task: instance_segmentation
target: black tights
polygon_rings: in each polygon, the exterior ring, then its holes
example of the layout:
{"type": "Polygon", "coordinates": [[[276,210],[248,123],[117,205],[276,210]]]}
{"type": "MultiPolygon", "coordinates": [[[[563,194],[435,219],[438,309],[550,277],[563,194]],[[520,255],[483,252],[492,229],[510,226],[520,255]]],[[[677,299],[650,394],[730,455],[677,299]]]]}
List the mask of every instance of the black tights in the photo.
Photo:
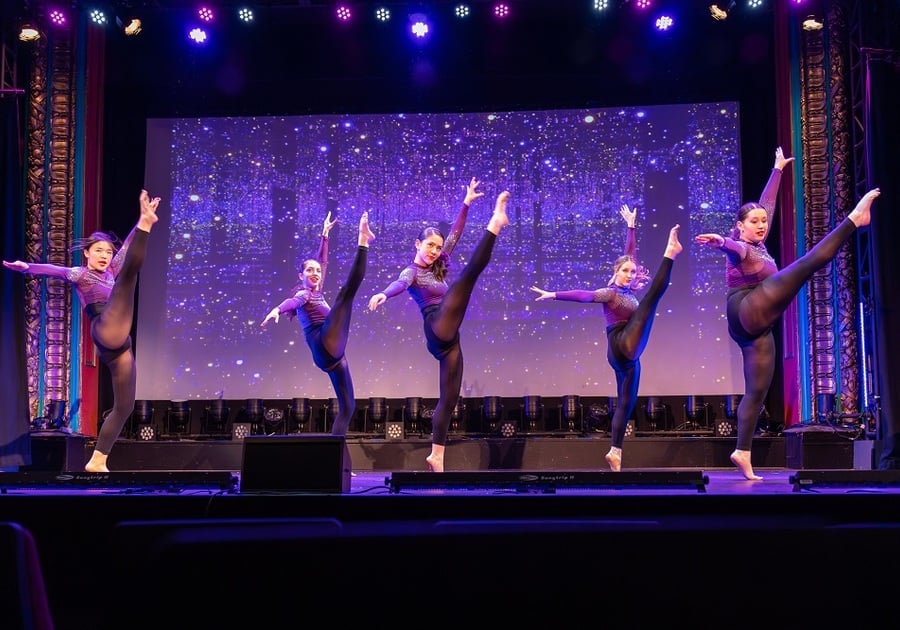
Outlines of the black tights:
{"type": "Polygon", "coordinates": [[[607,353],[608,362],[615,372],[617,385],[617,402],[611,423],[611,446],[622,448],[627,422],[633,411],[636,404],[641,372],[640,357],[647,344],[658,305],[669,284],[674,259],[664,257],[645,295],[636,309],[625,323],[611,327],[607,333],[608,344],[607,353]]]}
{"type": "Polygon", "coordinates": [[[108,455],[134,408],[136,387],[136,367],[130,335],[133,320],[135,291],[139,272],[145,258],[149,233],[137,228],[133,236],[107,302],[101,312],[91,320],[91,337],[98,350],[100,360],[108,367],[111,377],[114,407],[104,421],[98,435],[96,450],[103,454],[108,455]]]}
{"type": "Polygon", "coordinates": [[[490,260],[496,236],[486,229],[470,260],[456,281],[450,285],[439,306],[427,312],[424,319],[424,329],[428,350],[439,362],[439,398],[432,417],[432,443],[442,445],[446,444],[451,417],[459,398],[463,373],[463,357],[459,341],[459,331],[477,279],[490,260]]]}
{"type": "Polygon", "coordinates": [[[756,424],[774,375],[776,353],[772,327],[813,274],[833,260],[842,245],[854,232],[856,227],[849,219],[845,219],[806,254],[778,272],[751,287],[729,291],[727,303],[727,318],[731,337],[739,345],[742,354],[745,390],[737,411],[738,425],[737,450],[750,450],[756,424]]]}
{"type": "Polygon", "coordinates": [[[349,335],[353,301],[365,275],[367,261],[368,247],[359,246],[346,282],[338,293],[333,306],[322,325],[309,331],[305,338],[310,348],[315,365],[328,374],[338,401],[338,413],[332,429],[332,435],[346,435],[350,422],[355,411],[355,394],[348,363],[344,355],[349,335]]]}

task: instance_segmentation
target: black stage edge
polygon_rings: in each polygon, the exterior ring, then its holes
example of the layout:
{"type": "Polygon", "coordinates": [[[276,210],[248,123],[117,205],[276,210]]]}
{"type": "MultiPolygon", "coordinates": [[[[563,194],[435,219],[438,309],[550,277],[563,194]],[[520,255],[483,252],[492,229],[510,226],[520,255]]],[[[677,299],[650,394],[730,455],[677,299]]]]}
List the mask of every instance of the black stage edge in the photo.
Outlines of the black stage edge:
{"type": "Polygon", "coordinates": [[[829,470],[807,470],[799,471],[789,478],[795,492],[813,488],[816,486],[827,487],[852,486],[857,487],[900,487],[900,470],[829,470]]]}
{"type": "Polygon", "coordinates": [[[73,472],[37,472],[5,473],[0,476],[0,492],[5,492],[7,488],[70,488],[74,489],[95,488],[134,488],[143,490],[156,489],[176,492],[182,489],[193,489],[198,488],[234,491],[238,484],[238,479],[235,474],[227,472],[205,472],[201,471],[179,472],[158,472],[121,472],[99,473],[73,472]]]}
{"type": "Polygon", "coordinates": [[[480,489],[491,488],[521,491],[539,490],[550,494],[561,488],[674,488],[696,488],[698,492],[705,492],[709,479],[701,470],[689,471],[625,471],[619,472],[599,471],[486,471],[433,473],[429,472],[395,472],[384,480],[393,494],[406,489],[480,489]]]}

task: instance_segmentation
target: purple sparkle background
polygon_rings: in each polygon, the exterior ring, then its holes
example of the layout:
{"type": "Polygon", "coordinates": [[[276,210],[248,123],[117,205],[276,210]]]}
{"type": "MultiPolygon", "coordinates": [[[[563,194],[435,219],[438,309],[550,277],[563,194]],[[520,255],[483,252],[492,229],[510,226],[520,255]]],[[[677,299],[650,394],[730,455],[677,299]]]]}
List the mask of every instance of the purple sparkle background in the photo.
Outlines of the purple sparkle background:
{"type": "Polygon", "coordinates": [[[147,189],[164,199],[140,282],[138,327],[138,399],[333,397],[329,379],[313,365],[298,322],[284,318],[261,329],[260,322],[295,283],[300,262],[315,253],[323,221],[329,209],[340,221],[332,231],[324,295],[332,303],[355,254],[359,215],[367,210],[376,239],[370,246],[368,271],[356,298],[347,353],[358,397],[438,396],[437,363],[425,350],[420,311],[406,294],[393,298],[374,314],[367,309],[368,298],[384,288],[414,256],[414,239],[424,225],[440,223],[446,231],[460,206],[470,177],[478,177],[485,196],[472,204],[466,229],[452,256],[451,282],[467,261],[489,218],[497,193],[509,189],[511,225],[502,232],[474,294],[461,333],[465,364],[463,396],[613,395],[615,378],[606,361],[605,327],[601,305],[534,301],[533,284],[549,290],[592,289],[605,285],[624,246],[625,224],[618,212],[623,202],[638,208],[638,259],[654,272],[661,258],[669,229],[678,222],[685,251],[678,258],[642,361],[641,395],[719,395],[740,392],[739,354],[727,334],[724,316],[724,259],[714,250],[692,246],[694,233],[730,230],[740,199],[739,106],[735,102],[640,107],[456,114],[342,115],[148,120],[147,189]]]}

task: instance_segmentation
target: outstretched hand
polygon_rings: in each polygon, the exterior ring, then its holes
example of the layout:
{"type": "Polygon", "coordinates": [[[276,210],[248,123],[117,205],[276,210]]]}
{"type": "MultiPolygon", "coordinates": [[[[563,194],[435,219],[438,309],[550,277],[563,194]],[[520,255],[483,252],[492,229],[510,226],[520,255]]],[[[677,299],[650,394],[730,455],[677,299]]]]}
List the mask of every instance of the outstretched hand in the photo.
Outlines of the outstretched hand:
{"type": "Polygon", "coordinates": [[[384,293],[377,293],[370,298],[368,306],[370,311],[374,311],[385,302],[387,298],[384,293]]]}
{"type": "Polygon", "coordinates": [[[324,221],[322,235],[327,237],[331,229],[338,221],[338,219],[331,220],[331,212],[329,211],[324,221]]]}
{"type": "Polygon", "coordinates": [[[261,327],[265,327],[268,321],[273,320],[278,323],[280,315],[279,310],[276,306],[269,312],[265,318],[261,323],[261,327]]]}
{"type": "Polygon", "coordinates": [[[702,245],[707,245],[715,247],[723,247],[725,240],[721,235],[712,233],[706,233],[704,234],[700,234],[694,237],[695,242],[702,245]]]}
{"type": "Polygon", "coordinates": [[[629,228],[634,228],[636,224],[636,208],[632,209],[631,210],[627,204],[622,204],[620,210],[620,214],[626,222],[629,228]]]}
{"type": "Polygon", "coordinates": [[[476,199],[481,197],[486,193],[475,190],[482,183],[473,176],[471,180],[467,186],[467,190],[466,195],[464,200],[464,204],[469,205],[476,199]]]}
{"type": "Polygon", "coordinates": [[[544,290],[536,286],[533,286],[529,289],[539,294],[535,301],[541,301],[551,299],[549,300],[555,299],[555,293],[544,290]]]}
{"type": "Polygon", "coordinates": [[[782,147],[776,147],[774,168],[781,170],[796,159],[794,157],[786,158],[783,151],[782,147]]]}
{"type": "Polygon", "coordinates": [[[23,272],[27,271],[29,267],[28,263],[21,261],[17,260],[13,262],[9,262],[4,260],[2,265],[6,268],[16,271],[23,272]]]}

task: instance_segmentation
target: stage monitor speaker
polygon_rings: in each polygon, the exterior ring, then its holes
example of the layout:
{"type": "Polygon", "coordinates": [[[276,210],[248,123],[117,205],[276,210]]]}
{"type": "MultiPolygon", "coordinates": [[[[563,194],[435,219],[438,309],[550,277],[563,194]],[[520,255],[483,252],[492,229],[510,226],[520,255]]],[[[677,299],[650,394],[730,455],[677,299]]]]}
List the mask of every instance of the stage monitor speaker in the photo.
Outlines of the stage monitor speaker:
{"type": "Polygon", "coordinates": [[[240,480],[240,493],[283,492],[304,493],[345,493],[350,491],[351,463],[345,437],[320,434],[293,434],[295,435],[249,436],[244,438],[240,480]]]}

